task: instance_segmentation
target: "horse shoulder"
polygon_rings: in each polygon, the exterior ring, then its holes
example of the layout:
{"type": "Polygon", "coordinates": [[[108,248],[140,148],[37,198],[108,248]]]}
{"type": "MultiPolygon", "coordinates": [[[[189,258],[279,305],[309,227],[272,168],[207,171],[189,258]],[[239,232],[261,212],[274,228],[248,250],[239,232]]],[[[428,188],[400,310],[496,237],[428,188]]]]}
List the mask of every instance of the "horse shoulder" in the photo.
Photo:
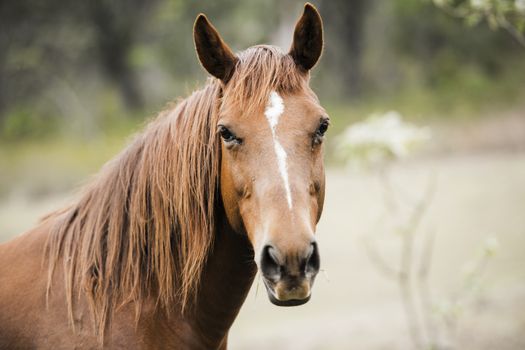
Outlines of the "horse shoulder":
{"type": "Polygon", "coordinates": [[[0,244],[0,348],[6,348],[2,345],[10,342],[14,344],[22,342],[31,342],[34,332],[45,306],[46,271],[42,264],[43,259],[44,247],[48,232],[48,227],[42,225],[21,235],[6,243],[0,244]]]}

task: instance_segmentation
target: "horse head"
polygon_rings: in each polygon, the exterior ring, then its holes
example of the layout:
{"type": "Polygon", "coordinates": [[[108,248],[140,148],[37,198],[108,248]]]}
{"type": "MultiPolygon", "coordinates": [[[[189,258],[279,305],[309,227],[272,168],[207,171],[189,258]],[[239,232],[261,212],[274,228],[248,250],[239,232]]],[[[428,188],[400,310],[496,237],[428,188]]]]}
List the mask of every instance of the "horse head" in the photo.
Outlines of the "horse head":
{"type": "Polygon", "coordinates": [[[311,4],[306,4],[304,12],[296,25],[291,49],[286,54],[271,46],[256,46],[235,55],[204,15],[199,15],[194,25],[194,38],[198,56],[204,68],[212,75],[221,81],[222,91],[216,128],[221,140],[220,187],[221,200],[229,225],[239,234],[247,235],[253,247],[255,261],[262,275],[270,300],[278,306],[302,305],[309,300],[313,283],[320,267],[319,251],[315,238],[315,229],[323,208],[325,182],[322,152],[324,135],[330,120],[309,85],[309,73],[321,55],[323,43],[322,21],[317,11],[311,4]]]}

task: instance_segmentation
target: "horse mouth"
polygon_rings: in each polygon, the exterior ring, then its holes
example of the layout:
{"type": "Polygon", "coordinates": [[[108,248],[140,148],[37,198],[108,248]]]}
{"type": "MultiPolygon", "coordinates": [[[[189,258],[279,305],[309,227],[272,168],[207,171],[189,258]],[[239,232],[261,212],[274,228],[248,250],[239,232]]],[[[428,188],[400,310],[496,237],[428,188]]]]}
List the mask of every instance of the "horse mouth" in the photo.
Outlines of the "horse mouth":
{"type": "Polygon", "coordinates": [[[311,295],[308,295],[308,296],[304,298],[298,299],[293,298],[284,300],[280,299],[278,299],[274,290],[271,285],[272,283],[265,278],[263,277],[264,284],[266,288],[269,299],[273,305],[284,307],[297,306],[298,306],[302,305],[306,303],[310,300],[311,295]]]}
{"type": "Polygon", "coordinates": [[[278,300],[273,294],[269,292],[268,294],[270,300],[274,305],[283,307],[298,306],[302,305],[306,303],[310,300],[310,296],[307,297],[303,299],[298,299],[282,300],[278,300]]]}

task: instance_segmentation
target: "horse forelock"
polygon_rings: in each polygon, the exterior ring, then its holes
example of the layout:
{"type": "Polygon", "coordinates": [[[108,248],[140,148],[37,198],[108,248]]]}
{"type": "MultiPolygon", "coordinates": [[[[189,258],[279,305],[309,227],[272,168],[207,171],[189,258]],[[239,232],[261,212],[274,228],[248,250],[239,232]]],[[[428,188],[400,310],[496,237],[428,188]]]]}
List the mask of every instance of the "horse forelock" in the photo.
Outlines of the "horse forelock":
{"type": "Polygon", "coordinates": [[[299,69],[290,55],[282,52],[280,48],[268,45],[257,45],[237,54],[238,58],[234,72],[224,91],[224,101],[227,101],[227,107],[232,108],[243,113],[248,116],[263,111],[266,105],[271,92],[275,91],[281,94],[299,93],[304,92],[308,94],[313,94],[308,85],[309,73],[299,69]]]}
{"type": "Polygon", "coordinates": [[[55,220],[47,245],[47,256],[49,260],[48,293],[52,292],[53,273],[62,261],[70,321],[73,325],[73,296],[81,292],[86,293],[94,318],[95,328],[102,340],[114,310],[127,302],[135,303],[136,317],[140,314],[143,301],[154,296],[159,305],[168,310],[176,305],[183,311],[194,302],[200,278],[215,237],[216,210],[219,199],[220,145],[216,129],[221,102],[227,101],[229,107],[248,112],[265,106],[271,91],[289,93],[307,88],[307,73],[299,71],[290,56],[271,46],[256,46],[238,54],[238,61],[232,77],[225,88],[213,77],[206,86],[178,104],[165,110],[140,133],[124,151],[106,165],[85,189],[77,202],[48,216],[45,220],[55,220]]]}

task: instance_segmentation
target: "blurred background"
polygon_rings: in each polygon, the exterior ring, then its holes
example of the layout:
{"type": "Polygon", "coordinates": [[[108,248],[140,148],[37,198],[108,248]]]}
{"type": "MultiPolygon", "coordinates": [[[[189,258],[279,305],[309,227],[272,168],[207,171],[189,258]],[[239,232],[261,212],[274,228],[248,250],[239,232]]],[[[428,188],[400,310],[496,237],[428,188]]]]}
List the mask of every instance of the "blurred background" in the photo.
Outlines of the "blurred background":
{"type": "MultiPolygon", "coordinates": [[[[525,349],[525,0],[320,0],[312,2],[319,8],[325,27],[325,50],[321,61],[312,73],[312,85],[333,121],[327,142],[327,192],[325,210],[318,229],[323,270],[316,282],[311,302],[299,308],[279,308],[271,305],[258,278],[230,334],[231,349],[525,349]]],[[[196,59],[192,39],[192,25],[197,14],[204,11],[235,51],[260,43],[275,44],[287,50],[304,2],[293,0],[213,0],[111,0],[65,1],[8,0],[0,2],[0,241],[4,241],[32,227],[40,217],[74,197],[76,190],[172,99],[183,97],[205,83],[206,75],[196,59]]]]}

